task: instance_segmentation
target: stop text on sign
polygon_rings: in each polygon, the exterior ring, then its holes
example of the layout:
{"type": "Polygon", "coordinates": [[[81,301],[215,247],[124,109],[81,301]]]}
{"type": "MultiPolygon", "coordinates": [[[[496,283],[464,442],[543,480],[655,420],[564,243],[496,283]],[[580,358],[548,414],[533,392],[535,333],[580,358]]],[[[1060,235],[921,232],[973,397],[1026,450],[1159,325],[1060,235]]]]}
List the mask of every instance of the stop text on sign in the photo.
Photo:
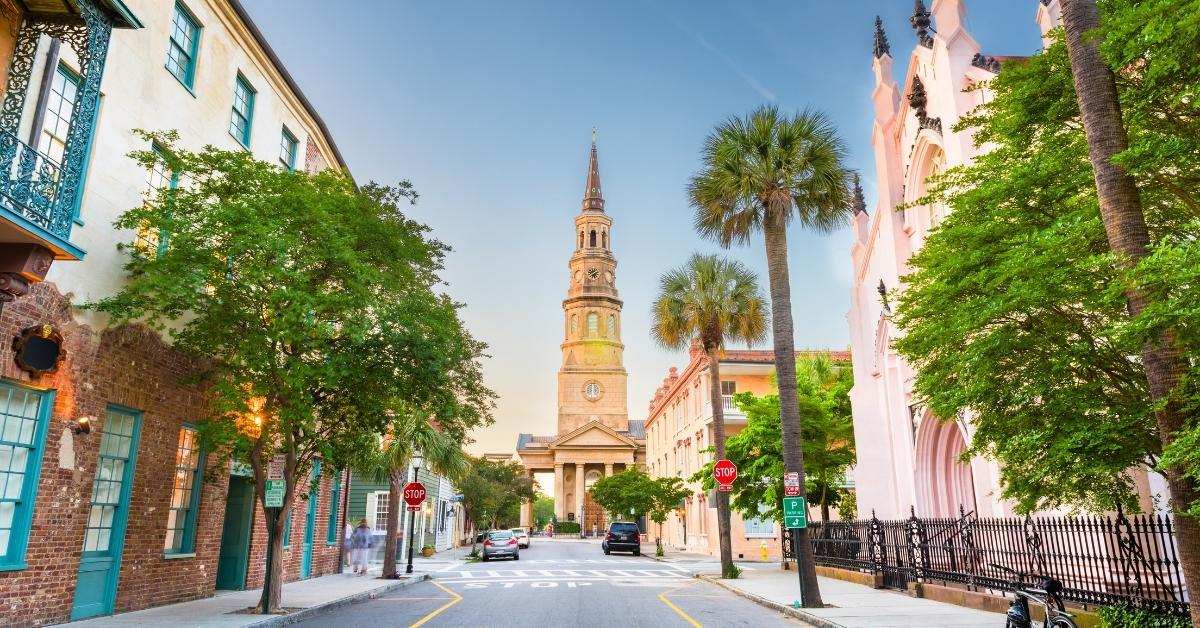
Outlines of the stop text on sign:
{"type": "Polygon", "coordinates": [[[718,484],[731,484],[736,480],[737,474],[737,468],[734,463],[727,459],[723,459],[717,461],[714,465],[712,474],[718,484]]]}
{"type": "Polygon", "coordinates": [[[426,494],[426,489],[420,482],[411,482],[404,487],[403,498],[407,505],[412,506],[420,505],[425,500],[426,494]]]}

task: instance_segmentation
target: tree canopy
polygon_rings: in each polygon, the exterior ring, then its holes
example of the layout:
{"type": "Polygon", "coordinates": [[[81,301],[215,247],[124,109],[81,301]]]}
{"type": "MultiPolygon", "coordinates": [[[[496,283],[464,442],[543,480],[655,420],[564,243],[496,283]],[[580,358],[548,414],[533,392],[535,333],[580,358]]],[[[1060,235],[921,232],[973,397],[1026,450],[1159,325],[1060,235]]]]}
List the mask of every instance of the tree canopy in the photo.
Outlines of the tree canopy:
{"type": "Polygon", "coordinates": [[[485,525],[490,529],[511,527],[519,524],[519,510],[522,503],[533,501],[538,498],[536,481],[526,476],[524,468],[518,464],[506,461],[493,461],[483,457],[471,458],[470,468],[459,484],[460,490],[464,497],[464,508],[476,526],[485,525]]]}
{"type": "Polygon", "coordinates": [[[603,507],[616,518],[632,520],[645,516],[658,523],[662,524],[671,510],[678,508],[682,501],[694,493],[685,487],[681,478],[673,476],[651,478],[643,469],[633,467],[607,477],[597,480],[588,490],[593,500],[603,507]]]}

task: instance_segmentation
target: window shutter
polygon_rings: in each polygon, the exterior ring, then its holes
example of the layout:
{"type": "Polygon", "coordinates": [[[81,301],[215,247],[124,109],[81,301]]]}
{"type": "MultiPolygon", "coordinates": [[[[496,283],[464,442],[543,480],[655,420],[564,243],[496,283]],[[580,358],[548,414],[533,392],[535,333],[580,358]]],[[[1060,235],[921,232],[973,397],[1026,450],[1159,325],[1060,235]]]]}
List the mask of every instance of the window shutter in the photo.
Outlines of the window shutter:
{"type": "Polygon", "coordinates": [[[374,530],[377,508],[377,501],[380,495],[380,492],[368,492],[366,496],[365,518],[366,518],[370,527],[374,530]]]}

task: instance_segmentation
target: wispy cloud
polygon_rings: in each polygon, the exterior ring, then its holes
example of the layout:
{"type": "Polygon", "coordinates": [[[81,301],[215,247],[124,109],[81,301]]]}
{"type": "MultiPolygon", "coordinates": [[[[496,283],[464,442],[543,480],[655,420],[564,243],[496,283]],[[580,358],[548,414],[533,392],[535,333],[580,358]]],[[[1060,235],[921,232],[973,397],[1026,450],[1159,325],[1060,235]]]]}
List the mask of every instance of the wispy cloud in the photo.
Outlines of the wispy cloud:
{"type": "Polygon", "coordinates": [[[753,90],[771,103],[779,103],[779,98],[754,76],[745,70],[729,55],[712,44],[702,35],[693,30],[682,21],[666,11],[653,2],[648,2],[662,17],[671,23],[679,30],[701,47],[714,55],[726,65],[753,90]]]}

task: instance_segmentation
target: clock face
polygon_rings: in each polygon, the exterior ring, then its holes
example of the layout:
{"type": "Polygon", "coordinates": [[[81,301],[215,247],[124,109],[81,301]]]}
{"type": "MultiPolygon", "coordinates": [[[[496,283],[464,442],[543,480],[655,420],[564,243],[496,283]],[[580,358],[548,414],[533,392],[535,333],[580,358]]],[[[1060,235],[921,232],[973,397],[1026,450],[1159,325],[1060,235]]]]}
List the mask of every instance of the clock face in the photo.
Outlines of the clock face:
{"type": "Polygon", "coordinates": [[[586,398],[591,401],[595,401],[599,399],[602,393],[599,383],[593,381],[585,384],[583,391],[586,398]]]}
{"type": "Polygon", "coordinates": [[[599,277],[600,273],[598,269],[594,267],[592,267],[587,270],[587,277],[591,280],[595,280],[599,277]]]}

